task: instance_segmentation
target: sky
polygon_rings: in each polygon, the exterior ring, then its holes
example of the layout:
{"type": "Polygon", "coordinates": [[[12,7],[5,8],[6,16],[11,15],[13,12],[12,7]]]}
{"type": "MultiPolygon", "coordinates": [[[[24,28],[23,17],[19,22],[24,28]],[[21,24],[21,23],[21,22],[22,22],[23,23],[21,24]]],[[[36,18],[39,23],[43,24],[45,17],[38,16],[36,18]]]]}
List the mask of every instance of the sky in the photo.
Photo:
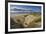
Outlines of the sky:
{"type": "Polygon", "coordinates": [[[24,10],[32,10],[34,12],[40,12],[41,10],[41,6],[33,6],[21,5],[10,5],[10,9],[15,9],[13,8],[24,10]]]}

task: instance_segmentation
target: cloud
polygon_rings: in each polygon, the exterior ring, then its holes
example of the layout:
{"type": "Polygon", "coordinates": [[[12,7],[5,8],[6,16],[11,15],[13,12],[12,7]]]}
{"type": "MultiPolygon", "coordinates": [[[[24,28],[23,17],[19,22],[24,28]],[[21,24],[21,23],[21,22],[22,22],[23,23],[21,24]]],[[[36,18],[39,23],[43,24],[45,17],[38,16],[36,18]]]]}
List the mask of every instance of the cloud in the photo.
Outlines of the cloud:
{"type": "Polygon", "coordinates": [[[14,6],[16,7],[11,7],[11,9],[17,8],[16,9],[28,10],[32,10],[33,9],[29,8],[24,7],[26,8],[22,7],[18,7],[14,6]]]}

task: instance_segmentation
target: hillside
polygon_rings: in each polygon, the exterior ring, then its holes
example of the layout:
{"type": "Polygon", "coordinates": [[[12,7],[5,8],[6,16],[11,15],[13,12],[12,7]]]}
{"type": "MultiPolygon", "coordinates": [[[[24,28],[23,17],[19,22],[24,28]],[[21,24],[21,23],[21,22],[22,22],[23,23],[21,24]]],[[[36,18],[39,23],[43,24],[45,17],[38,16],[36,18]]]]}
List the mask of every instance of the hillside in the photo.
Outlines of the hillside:
{"type": "MultiPolygon", "coordinates": [[[[37,13],[33,13],[31,14],[17,14],[12,17],[11,18],[11,28],[37,28],[41,27],[41,15],[37,13]]],[[[12,15],[11,14],[11,16],[12,16],[12,15]]]]}

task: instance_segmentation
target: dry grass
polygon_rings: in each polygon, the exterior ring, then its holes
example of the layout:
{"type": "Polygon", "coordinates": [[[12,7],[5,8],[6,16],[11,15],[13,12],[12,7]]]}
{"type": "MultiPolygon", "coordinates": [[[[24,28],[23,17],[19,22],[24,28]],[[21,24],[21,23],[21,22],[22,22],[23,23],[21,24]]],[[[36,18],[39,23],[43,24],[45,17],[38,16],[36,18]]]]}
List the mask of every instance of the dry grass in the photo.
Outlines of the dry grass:
{"type": "MultiPolygon", "coordinates": [[[[37,14],[25,14],[23,15],[17,15],[13,17],[12,18],[15,23],[20,24],[21,24],[23,28],[36,28],[34,27],[38,28],[36,27],[41,27],[41,15],[37,14]]],[[[15,27],[16,27],[16,26],[15,25],[15,27]]],[[[21,28],[21,27],[20,26],[20,28],[21,28]]]]}

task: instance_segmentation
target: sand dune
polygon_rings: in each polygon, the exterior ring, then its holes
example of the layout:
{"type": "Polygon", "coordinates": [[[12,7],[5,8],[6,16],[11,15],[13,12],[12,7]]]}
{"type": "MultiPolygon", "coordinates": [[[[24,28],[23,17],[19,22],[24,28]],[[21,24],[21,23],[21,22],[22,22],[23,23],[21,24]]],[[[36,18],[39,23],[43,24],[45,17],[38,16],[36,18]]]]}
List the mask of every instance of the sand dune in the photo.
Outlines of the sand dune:
{"type": "MultiPolygon", "coordinates": [[[[20,26],[20,25],[24,28],[35,28],[36,26],[36,28],[41,26],[41,16],[39,15],[35,15],[37,16],[32,15],[28,14],[30,15],[19,15],[11,17],[12,19],[15,23],[14,26],[16,23],[20,26]]],[[[15,25],[14,27],[16,27],[15,25]]],[[[13,22],[12,21],[12,23],[13,23],[13,22]]],[[[18,27],[17,26],[17,28],[18,28],[18,27]]],[[[20,28],[21,28],[22,27],[20,27],[20,28]]]]}

